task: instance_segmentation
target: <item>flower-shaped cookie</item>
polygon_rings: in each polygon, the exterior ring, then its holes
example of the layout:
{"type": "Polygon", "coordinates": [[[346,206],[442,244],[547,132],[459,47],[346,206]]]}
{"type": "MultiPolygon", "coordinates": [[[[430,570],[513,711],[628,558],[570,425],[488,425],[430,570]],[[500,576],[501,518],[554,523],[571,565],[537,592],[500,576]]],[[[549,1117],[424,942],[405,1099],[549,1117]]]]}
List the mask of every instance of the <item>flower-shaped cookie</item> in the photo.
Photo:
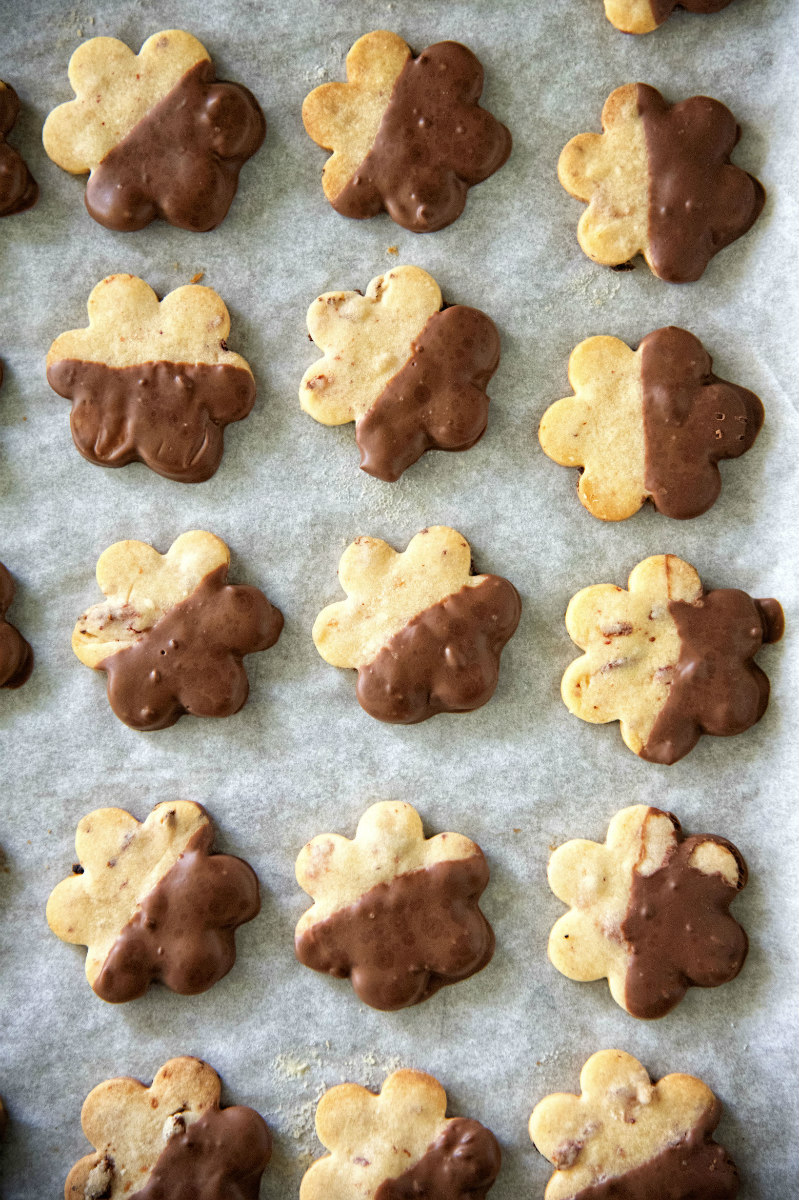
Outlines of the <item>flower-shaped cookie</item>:
{"type": "Polygon", "coordinates": [[[201,805],[185,801],[160,803],[142,824],[121,808],[96,809],[79,822],[75,842],[78,861],[71,876],[57,885],[47,903],[47,921],[54,933],[64,941],[88,946],[86,976],[95,993],[108,1002],[119,1003],[142,996],[155,979],[182,995],[206,991],[229,972],[235,960],[235,929],[258,915],[260,904],[257,878],[248,863],[229,855],[210,853],[215,830],[201,805]]]}
{"type": "Polygon", "coordinates": [[[707,14],[719,12],[728,6],[731,0],[605,0],[605,12],[607,17],[615,27],[626,33],[643,34],[655,30],[678,8],[684,9],[690,12],[707,14]]]}
{"type": "Polygon", "coordinates": [[[578,225],[578,240],[585,253],[599,264],[619,265],[642,253],[654,274],[673,283],[698,280],[714,255],[748,231],[762,210],[766,194],[758,180],[730,162],[730,155],[741,135],[733,114],[718,101],[699,95],[670,106],[656,89],[644,84],[628,84],[616,89],[608,98],[602,111],[603,134],[585,133],[573,138],[561,153],[557,173],[566,191],[589,204],[578,225]]]}
{"type": "Polygon", "coordinates": [[[556,1168],[545,1190],[545,1200],[588,1200],[617,1197],[621,1200],[689,1200],[734,1200],[738,1192],[738,1173],[726,1150],[711,1139],[722,1113],[719,1101],[702,1081],[690,1075],[670,1074],[653,1084],[646,1069],[633,1056],[618,1050],[603,1050],[589,1057],[580,1074],[581,1096],[561,1092],[546,1097],[536,1106],[530,1118],[529,1133],[536,1147],[556,1168]]]}
{"type": "Polygon", "coordinates": [[[38,187],[20,154],[6,142],[6,136],[12,129],[19,115],[20,105],[17,94],[11,86],[0,80],[0,217],[13,215],[29,209],[36,203],[39,193],[38,187]]]}
{"type": "Polygon", "coordinates": [[[13,601],[15,589],[12,578],[6,567],[0,561],[0,687],[14,689],[23,685],[29,678],[33,668],[34,657],[32,648],[22,635],[6,618],[6,613],[13,601]]]}
{"type": "Polygon", "coordinates": [[[296,880],[315,902],[296,925],[295,946],[296,957],[305,965],[340,978],[348,976],[359,999],[377,1009],[394,1010],[426,1000],[445,985],[462,981],[488,965],[494,949],[494,933],[479,908],[479,899],[488,882],[489,870],[481,849],[467,837],[447,832],[425,840],[420,816],[410,804],[383,801],[370,807],[360,819],[354,841],[335,834],[318,835],[302,849],[296,864],[296,880]]]}
{"type": "Polygon", "coordinates": [[[71,426],[75,446],[91,463],[118,468],[138,460],[165,477],[183,482],[201,482],[213,476],[222,458],[225,425],[247,417],[255,400],[255,384],[249,365],[241,356],[226,349],[231,319],[222,298],[211,288],[188,284],[168,294],[161,302],[147,283],[134,275],[110,275],[94,287],[88,299],[89,327],[65,332],[53,342],[47,356],[47,379],[54,391],[72,401],[71,426]]]}
{"type": "Polygon", "coordinates": [[[76,1162],[65,1183],[65,1200],[163,1200],[167,1197],[191,1197],[201,1200],[258,1200],[261,1176],[271,1157],[272,1141],[267,1125],[256,1111],[244,1106],[220,1107],[221,1081],[210,1065],[194,1057],[179,1057],[163,1064],[149,1088],[131,1077],[114,1078],[95,1087],[86,1098],[81,1113],[82,1130],[97,1151],[76,1162]]]}
{"type": "Polygon", "coordinates": [[[588,722],[599,723],[620,720],[622,737],[630,749],[647,760],[671,765],[690,751],[703,733],[724,737],[744,732],[761,718],[768,704],[769,680],[752,659],[763,644],[778,641],[784,629],[783,611],[776,599],[755,600],[741,590],[723,589],[704,592],[696,569],[674,555],[657,555],[640,562],[629,576],[628,591],[610,584],[589,586],[572,597],[565,615],[568,635],[585,653],[571,664],[562,678],[561,696],[571,712],[588,722]]]}
{"type": "Polygon", "coordinates": [[[483,88],[483,68],[471,50],[455,42],[436,43],[416,57],[400,36],[383,30],[362,35],[349,51],[346,62],[347,83],[327,83],[315,89],[303,102],[302,117],[308,135],[319,145],[334,152],[323,169],[323,189],[332,206],[342,215],[362,219],[386,211],[396,223],[415,232],[437,231],[455,221],[464,209],[468,187],[483,181],[503,165],[511,152],[510,132],[477,103],[483,88]]]}
{"type": "Polygon", "coordinates": [[[459,305],[442,308],[441,291],[433,278],[419,267],[401,266],[371,281],[365,295],[358,292],[335,292],[322,295],[309,307],[307,318],[309,334],[325,355],[307,370],[300,386],[300,403],[306,411],[323,425],[340,425],[354,420],[362,470],[381,479],[393,482],[428,449],[468,450],[482,437],[487,423],[489,399],[485,389],[499,362],[499,337],[493,322],[479,310],[459,305]]]}
{"type": "Polygon", "coordinates": [[[712,360],[696,337],[681,328],[665,327],[648,334],[635,352],[616,337],[592,337],[578,344],[569,359],[569,381],[576,395],[558,401],[545,412],[538,435],[545,453],[560,465],[582,467],[578,488],[579,499],[592,514],[604,520],[622,520],[634,514],[647,499],[663,514],[680,519],[696,517],[712,506],[722,489],[718,460],[738,457],[751,447],[763,423],[763,407],[756,394],[720,379],[712,373],[712,360]]]}
{"type": "Polygon", "coordinates": [[[516,629],[522,607],[517,591],[506,579],[492,575],[471,575],[471,550],[464,537],[449,527],[436,526],[417,533],[402,554],[381,540],[361,535],[346,549],[339,563],[339,579],[348,599],[328,606],[317,616],[312,635],[320,655],[332,665],[358,670],[357,698],[364,709],[377,719],[395,723],[412,724],[442,712],[467,712],[488,702],[498,684],[500,652],[516,629]]]}
{"type": "Polygon", "coordinates": [[[230,554],[224,542],[208,532],[194,531],[181,535],[163,556],[146,543],[128,540],[116,543],[102,553],[97,565],[97,582],[107,599],[85,611],[74,628],[72,650],[85,665],[108,673],[108,699],[117,717],[136,730],[158,730],[173,724],[184,714],[209,717],[231,716],[243,707],[250,689],[241,658],[246,654],[270,648],[278,640],[284,618],[257,588],[226,583],[230,554]]]}
{"type": "Polygon", "coordinates": [[[393,1200],[408,1200],[412,1197],[445,1197],[449,1200],[482,1200],[493,1184],[500,1169],[501,1153],[494,1135],[474,1119],[446,1118],[446,1091],[436,1079],[419,1071],[403,1069],[388,1075],[378,1096],[353,1082],[333,1087],[320,1099],[316,1115],[317,1136],[330,1153],[314,1163],[302,1179],[299,1200],[393,1200]]]}
{"type": "Polygon", "coordinates": [[[551,857],[548,872],[550,887],[572,910],[557,921],[550,934],[548,952],[554,966],[570,979],[585,981],[607,978],[613,998],[634,1017],[660,1018],[678,1004],[690,986],[716,987],[737,977],[749,949],[746,934],[729,913],[729,906],[746,883],[748,869],[739,851],[725,839],[704,835],[686,838],[675,816],[645,805],[636,805],[618,812],[611,821],[605,844],[575,839],[558,848],[551,857]]]}
{"type": "Polygon", "coordinates": [[[140,230],[158,216],[175,226],[197,232],[212,230],[222,222],[235,196],[240,168],[261,147],[267,126],[255,96],[239,84],[217,81],[209,53],[195,37],[181,30],[166,30],[148,37],[137,56],[118,38],[96,37],[80,45],[69,62],[69,80],[77,98],[56,108],[47,118],[42,135],[46,152],[55,163],[72,174],[91,173],[84,197],[91,217],[108,228],[121,231],[140,230]]]}

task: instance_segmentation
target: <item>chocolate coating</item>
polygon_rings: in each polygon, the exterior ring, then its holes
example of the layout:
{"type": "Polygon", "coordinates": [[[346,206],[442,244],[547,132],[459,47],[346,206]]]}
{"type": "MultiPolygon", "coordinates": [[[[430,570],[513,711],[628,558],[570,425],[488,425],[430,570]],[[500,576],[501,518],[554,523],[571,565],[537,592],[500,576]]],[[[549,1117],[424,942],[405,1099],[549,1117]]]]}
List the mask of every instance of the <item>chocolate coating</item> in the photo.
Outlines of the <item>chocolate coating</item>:
{"type": "Polygon", "coordinates": [[[492,1132],[475,1120],[456,1118],[449,1121],[443,1133],[429,1146],[420,1160],[401,1175],[380,1184],[374,1195],[374,1200],[483,1200],[498,1175],[501,1164],[501,1150],[492,1132]]]}
{"type": "Polygon", "coordinates": [[[100,466],[121,467],[138,460],[163,476],[181,482],[200,482],[209,479],[219,467],[224,447],[224,427],[249,415],[255,399],[255,384],[252,375],[244,369],[226,364],[147,362],[124,368],[111,367],[103,363],[69,359],[54,362],[46,369],[49,385],[60,395],[73,401],[70,422],[74,443],[84,457],[100,466]]]}
{"type": "Polygon", "coordinates": [[[693,13],[708,14],[716,13],[727,7],[732,0],[649,0],[651,6],[653,18],[659,24],[665,21],[677,7],[693,13]]]}
{"type": "Polygon", "coordinates": [[[751,448],[764,421],[763,404],[753,392],[718,378],[712,372],[712,361],[699,340],[687,331],[668,326],[648,334],[641,344],[645,463],[644,483],[658,511],[680,520],[698,516],[712,506],[721,491],[721,477],[717,464],[720,459],[736,458],[751,448]]]}
{"type": "Polygon", "coordinates": [[[122,140],[109,151],[88,179],[85,195],[86,208],[94,219],[109,229],[126,232],[141,229],[158,216],[177,227],[200,233],[214,229],[223,221],[235,196],[240,168],[261,147],[267,127],[260,106],[249,90],[239,84],[216,81],[214,65],[205,59],[190,69],[170,92],[144,116],[122,140]]]}
{"type": "Polygon", "coordinates": [[[356,440],[361,452],[361,470],[386,481],[394,481],[428,449],[468,450],[481,438],[487,425],[489,398],[484,390],[498,365],[500,352],[499,336],[493,322],[479,310],[463,306],[452,306],[432,315],[411,345],[411,357],[385,387],[375,403],[356,424],[356,440]]]}
{"type": "Polygon", "coordinates": [[[34,657],[32,648],[15,627],[6,620],[6,613],[13,600],[15,590],[12,577],[4,565],[0,562],[0,688],[15,689],[22,686],[29,678],[33,668],[34,657]]]}
{"type": "Polygon", "coordinates": [[[240,711],[247,699],[249,687],[242,659],[245,654],[267,649],[277,641],[283,626],[282,614],[254,587],[226,584],[227,566],[222,566],[209,573],[189,597],[172,608],[145,633],[140,641],[109,656],[97,668],[108,672],[108,699],[115,714],[133,729],[148,731],[169,727],[185,714],[207,717],[225,717],[240,711]]]}
{"type": "Polygon", "coordinates": [[[705,594],[698,602],[670,601],[668,607],[677,627],[680,640],[680,649],[666,701],[639,756],[651,761],[667,764],[676,762],[691,750],[703,733],[726,736],[742,733],[761,718],[768,704],[769,684],[767,676],[752,660],[762,644],[778,641],[785,629],[782,609],[776,600],[757,600],[737,589],[718,589],[705,594]]]}
{"type": "Polygon", "coordinates": [[[482,706],[491,698],[497,686],[501,651],[517,627],[521,612],[521,600],[515,588],[504,578],[488,574],[479,586],[467,586],[418,614],[386,644],[373,661],[358,670],[357,695],[359,703],[370,715],[386,722],[407,724],[415,723],[442,712],[468,712],[482,706]]]}
{"type": "Polygon", "coordinates": [[[747,881],[747,869],[743,857],[731,843],[722,838],[698,836],[685,839],[676,817],[667,814],[674,824],[678,840],[664,864],[650,876],[634,870],[629,901],[621,931],[633,954],[625,979],[625,1004],[630,1014],[642,1018],[658,1018],[670,1011],[692,986],[715,987],[734,979],[743,965],[748,951],[748,938],[729,912],[730,905],[747,881]],[[709,840],[730,850],[739,864],[738,884],[732,885],[720,874],[708,874],[688,864],[696,845],[709,840]]]}
{"type": "Polygon", "coordinates": [[[456,42],[441,42],[427,48],[417,58],[409,58],[397,77],[373,145],[349,181],[332,203],[340,214],[362,220],[386,211],[396,223],[414,232],[432,232],[451,224],[464,210],[468,187],[483,181],[505,164],[512,146],[510,131],[477,103],[483,89],[483,68],[471,50],[456,42]]]}
{"type": "Polygon", "coordinates": [[[272,1139],[267,1125],[255,1110],[240,1105],[222,1109],[210,1109],[183,1131],[170,1137],[158,1158],[144,1187],[130,1194],[130,1200],[258,1200],[261,1176],[271,1157],[272,1139]]]}
{"type": "Polygon", "coordinates": [[[704,96],[693,97],[671,106],[655,88],[640,83],[637,87],[637,101],[646,140],[649,173],[648,224],[649,258],[658,276],[673,283],[699,280],[712,256],[747,232],[763,209],[766,193],[757,179],[730,162],[730,155],[741,135],[733,114],[722,103],[704,96]]]}
{"type": "Polygon", "coordinates": [[[11,131],[19,115],[20,105],[17,93],[9,84],[0,87],[0,217],[9,216],[27,210],[36,203],[39,193],[38,187],[20,154],[5,141],[5,136],[11,131]]]}
{"type": "Polygon", "coordinates": [[[739,1179],[736,1166],[725,1149],[711,1139],[720,1118],[721,1106],[715,1098],[711,1109],[684,1139],[666,1148],[638,1167],[580,1190],[572,1200],[735,1200],[739,1189],[739,1179]]]}
{"type": "Polygon", "coordinates": [[[296,958],[305,965],[340,978],[350,978],[357,997],[374,1008],[391,1011],[422,1002],[436,993],[441,987],[468,978],[486,966],[494,952],[494,934],[477,903],[489,880],[489,870],[481,853],[465,859],[442,862],[397,876],[368,890],[360,898],[306,929],[295,941],[296,958]]]}
{"type": "Polygon", "coordinates": [[[177,993],[188,995],[204,992],[226,975],[236,961],[235,929],[256,916],[261,909],[257,877],[251,867],[241,859],[226,854],[210,854],[214,833],[210,824],[201,828],[191,839],[177,861],[142,900],[136,914],[120,932],[93,986],[96,993],[107,1002],[120,1003],[142,996],[156,979],[177,993]]]}

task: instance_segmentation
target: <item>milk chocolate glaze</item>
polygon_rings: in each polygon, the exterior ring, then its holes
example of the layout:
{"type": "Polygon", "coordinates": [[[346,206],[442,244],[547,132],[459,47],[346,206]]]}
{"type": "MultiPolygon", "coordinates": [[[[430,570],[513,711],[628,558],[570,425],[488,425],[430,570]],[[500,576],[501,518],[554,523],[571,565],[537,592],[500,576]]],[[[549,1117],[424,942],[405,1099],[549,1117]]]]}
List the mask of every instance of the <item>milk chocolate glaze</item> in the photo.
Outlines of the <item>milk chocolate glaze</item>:
{"type": "Polygon", "coordinates": [[[685,330],[668,326],[648,334],[641,344],[645,463],[645,485],[658,511],[680,520],[698,516],[712,506],[721,491],[721,477],[717,464],[720,459],[736,458],[751,448],[764,420],[763,405],[754,392],[717,378],[712,372],[712,360],[698,339],[685,330]]]}
{"type": "Polygon", "coordinates": [[[673,283],[698,280],[713,256],[748,231],[762,210],[766,193],[758,180],[730,162],[730,154],[740,138],[740,129],[731,113],[723,104],[704,96],[693,97],[671,106],[655,88],[639,83],[637,90],[638,109],[643,123],[648,159],[649,178],[648,221],[649,257],[658,276],[673,283]]]}
{"type": "Polygon", "coordinates": [[[125,232],[141,229],[158,216],[174,226],[201,233],[216,228],[226,215],[237,190],[239,170],[261,146],[267,126],[256,98],[240,84],[216,81],[214,65],[206,59],[190,69],[177,85],[134,126],[93,171],[86,186],[85,204],[92,217],[107,228],[125,232]]]}
{"type": "Polygon", "coordinates": [[[371,716],[390,723],[413,724],[442,712],[468,712],[482,706],[491,698],[497,686],[501,651],[517,627],[521,612],[521,600],[515,588],[504,578],[488,574],[481,585],[466,587],[418,614],[388,642],[372,662],[358,670],[357,698],[371,716]]]}
{"type": "Polygon", "coordinates": [[[653,18],[659,24],[666,20],[677,7],[693,13],[708,14],[716,13],[727,7],[732,0],[650,0],[653,18]]]}
{"type": "Polygon", "coordinates": [[[84,457],[100,466],[121,467],[138,460],[166,478],[190,483],[208,480],[219,467],[223,451],[224,426],[248,416],[255,399],[255,382],[247,370],[226,364],[157,362],[146,362],[122,369],[97,362],[67,359],[54,362],[46,369],[49,385],[60,395],[72,401],[71,426],[74,443],[84,457]]]}
{"type": "Polygon", "coordinates": [[[626,1173],[603,1180],[579,1191],[572,1200],[735,1200],[739,1189],[738,1170],[726,1150],[711,1139],[720,1118],[721,1106],[715,1098],[712,1106],[687,1136],[656,1154],[648,1161],[626,1173]]]}
{"type": "Polygon", "coordinates": [[[272,1139],[265,1122],[255,1110],[240,1105],[222,1109],[209,1109],[201,1117],[170,1137],[158,1158],[144,1187],[130,1194],[130,1200],[258,1200],[261,1176],[271,1157],[272,1139]]]}
{"type": "Polygon", "coordinates": [[[452,306],[432,315],[411,346],[411,356],[398,373],[390,380],[374,404],[356,425],[356,440],[361,452],[361,470],[386,481],[394,481],[428,449],[468,450],[482,437],[487,424],[489,400],[485,389],[498,364],[500,352],[499,336],[493,322],[479,310],[463,306],[452,306]]]}
{"type": "Polygon", "coordinates": [[[358,997],[373,1008],[390,1011],[425,1001],[443,986],[466,979],[487,965],[494,952],[494,934],[477,903],[488,882],[489,870],[482,853],[465,859],[442,862],[397,876],[368,890],[359,899],[306,929],[295,941],[296,956],[304,965],[340,978],[349,977],[358,997]]]}
{"type": "Polygon", "coordinates": [[[259,885],[253,869],[241,859],[225,854],[210,855],[214,829],[207,824],[194,835],[177,861],[142,900],[136,914],[121,931],[109,953],[93,986],[96,993],[110,1003],[120,1003],[142,996],[156,979],[177,993],[189,995],[204,992],[226,975],[236,961],[235,929],[256,916],[260,909],[259,885]]]}
{"type": "Polygon", "coordinates": [[[401,1175],[380,1184],[375,1193],[374,1200],[483,1200],[495,1181],[501,1167],[501,1150],[492,1132],[475,1120],[456,1118],[449,1121],[443,1133],[429,1146],[420,1160],[401,1175]]]}
{"type": "Polygon", "coordinates": [[[0,562],[0,688],[15,689],[22,686],[29,678],[33,668],[33,651],[30,645],[13,625],[7,621],[5,615],[13,600],[15,588],[11,575],[4,565],[0,562]]]}
{"type": "Polygon", "coordinates": [[[676,817],[669,813],[679,840],[662,866],[649,876],[634,870],[628,908],[620,930],[633,955],[625,979],[625,1003],[630,1014],[642,1018],[661,1018],[681,1000],[690,986],[716,987],[737,977],[747,955],[748,938],[729,912],[730,905],[747,881],[747,868],[741,853],[725,839],[705,836],[685,838],[676,817]],[[738,882],[732,886],[720,873],[708,874],[688,864],[697,845],[710,841],[727,848],[738,862],[738,882]]]}
{"type": "Polygon", "coordinates": [[[0,217],[13,215],[29,209],[36,203],[39,193],[38,187],[20,154],[5,141],[5,136],[11,131],[19,115],[20,105],[17,93],[9,84],[0,87],[0,217]]]}
{"type": "MultiPolygon", "coordinates": [[[[108,674],[108,696],[112,709],[121,720],[136,730],[149,731],[171,726],[184,714],[208,717],[229,716],[241,710],[248,696],[248,680],[241,658],[246,654],[267,649],[277,641],[283,626],[282,614],[254,587],[226,584],[227,567],[223,566],[209,573],[188,598],[172,608],[144,634],[140,641],[108,657],[98,666],[108,674]]],[[[131,623],[135,626],[136,613],[131,612],[131,623]]]]}
{"type": "Polygon", "coordinates": [[[768,704],[769,684],[767,676],[752,660],[762,644],[779,641],[784,629],[782,608],[776,600],[755,600],[741,590],[719,589],[706,593],[698,602],[670,601],[668,607],[677,627],[680,640],[679,656],[670,683],[667,699],[639,756],[651,761],[671,765],[689,752],[703,733],[726,736],[742,733],[761,718],[768,704]]]}
{"type": "Polygon", "coordinates": [[[385,211],[400,225],[414,232],[432,232],[453,223],[464,209],[468,188],[486,179],[503,165],[510,153],[512,143],[509,131],[477,103],[483,88],[483,68],[471,50],[455,42],[441,42],[427,48],[417,58],[409,58],[396,80],[372,148],[332,205],[342,215],[362,219],[385,211]]]}

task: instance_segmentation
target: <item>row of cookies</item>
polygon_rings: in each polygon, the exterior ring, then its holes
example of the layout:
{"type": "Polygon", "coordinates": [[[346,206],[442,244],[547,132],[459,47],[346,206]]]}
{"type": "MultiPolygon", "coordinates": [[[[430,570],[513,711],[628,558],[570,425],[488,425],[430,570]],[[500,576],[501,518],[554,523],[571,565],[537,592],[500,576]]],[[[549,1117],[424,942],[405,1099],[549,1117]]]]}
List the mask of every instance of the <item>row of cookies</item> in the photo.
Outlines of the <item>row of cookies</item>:
{"type": "MultiPolygon", "coordinates": [[[[241,167],[261,146],[267,129],[263,114],[253,95],[241,85],[218,81],[206,47],[185,31],[171,30],[152,34],[137,55],[115,38],[92,38],[74,51],[68,73],[76,98],[55,108],[44,125],[43,142],[50,159],[72,174],[90,174],[84,199],[91,215],[108,229],[133,232],[158,217],[196,233],[218,227],[233,201],[241,167]]],[[[305,98],[301,117],[311,138],[332,153],[323,170],[323,191],[338,213],[363,220],[384,211],[411,232],[434,232],[452,223],[463,212],[469,187],[488,178],[505,163],[512,149],[509,130],[478,104],[483,85],[483,68],[470,50],[456,42],[438,42],[415,57],[401,36],[378,30],[358,39],[347,56],[347,83],[325,83],[305,98]]],[[[657,276],[675,283],[699,279],[712,256],[748,231],[761,212],[766,195],[759,181],[729,161],[741,132],[731,112],[721,103],[701,95],[670,106],[653,86],[632,82],[613,91],[602,113],[604,135],[580,134],[565,147],[557,167],[562,186],[589,205],[578,226],[579,243],[595,262],[621,266],[640,253],[657,276]]],[[[12,151],[14,170],[8,170],[0,200],[0,213],[12,214],[34,203],[37,189],[21,159],[12,151]]],[[[14,91],[3,85],[0,130],[8,131],[19,106],[14,91]]],[[[645,9],[662,0],[635,0],[645,9]]]]}
{"type": "MultiPolygon", "coordinates": [[[[592,724],[620,720],[623,740],[640,758],[671,765],[689,753],[703,733],[725,736],[744,732],[762,717],[769,699],[769,681],[753,659],[763,644],[778,641],[784,629],[783,609],[775,599],[755,600],[739,589],[704,589],[695,568],[674,555],[656,555],[637,564],[625,589],[608,583],[584,588],[569,601],[565,624],[572,641],[585,652],[563,674],[561,693],[568,710],[592,724]]],[[[420,531],[401,554],[381,539],[360,536],[346,549],[339,563],[339,579],[347,598],[321,610],[311,633],[322,659],[334,666],[357,671],[356,695],[362,708],[377,720],[408,725],[444,713],[466,713],[485,705],[497,688],[502,650],[518,628],[522,602],[513,584],[499,575],[474,573],[470,544],[455,529],[436,525],[420,531]]],[[[249,691],[243,656],[272,647],[282,632],[283,616],[258,588],[228,583],[229,548],[211,532],[194,531],[181,535],[163,556],[148,543],[128,540],[113,544],[97,560],[97,581],[106,599],[83,611],[73,631],[72,647],[80,662],[107,675],[108,699],[115,714],[132,729],[151,732],[173,725],[181,716],[225,717],[241,710],[249,691]]],[[[31,673],[31,647],[4,616],[14,595],[9,571],[0,570],[0,687],[20,687],[31,673]]]]}

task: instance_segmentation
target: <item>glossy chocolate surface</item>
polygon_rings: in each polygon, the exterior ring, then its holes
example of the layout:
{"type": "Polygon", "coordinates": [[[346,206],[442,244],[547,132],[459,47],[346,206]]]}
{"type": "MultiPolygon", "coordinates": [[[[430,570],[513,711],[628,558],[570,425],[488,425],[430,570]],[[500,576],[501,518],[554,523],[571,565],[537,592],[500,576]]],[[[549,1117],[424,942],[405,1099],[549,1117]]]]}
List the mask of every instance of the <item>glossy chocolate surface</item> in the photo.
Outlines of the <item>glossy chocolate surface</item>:
{"type": "Polygon", "coordinates": [[[157,362],[147,362],[124,368],[109,367],[105,363],[66,359],[52,363],[46,371],[49,385],[60,395],[72,401],[71,426],[74,443],[84,457],[100,466],[121,467],[138,460],[163,476],[181,482],[201,482],[211,477],[219,466],[223,451],[224,426],[248,416],[255,399],[255,384],[252,375],[245,369],[225,364],[157,362]]]}
{"type": "MultiPolygon", "coordinates": [[[[222,566],[209,573],[188,598],[172,608],[143,635],[140,641],[104,659],[97,668],[108,673],[108,699],[115,714],[130,727],[144,731],[162,729],[175,723],[184,714],[208,717],[225,717],[239,711],[246,701],[249,688],[242,658],[245,654],[267,649],[277,641],[283,626],[282,614],[254,587],[227,584],[227,566],[222,566]]],[[[137,616],[131,611],[131,623],[137,616]]]]}
{"type": "Polygon", "coordinates": [[[682,520],[700,515],[712,506],[722,489],[718,460],[736,458],[751,448],[764,420],[763,405],[754,393],[713,375],[711,359],[698,339],[683,329],[668,327],[651,332],[641,343],[641,375],[643,394],[645,465],[645,485],[660,513],[682,520]]]}
{"type": "Polygon", "coordinates": [[[501,1164],[500,1148],[492,1132],[475,1120],[456,1118],[449,1121],[443,1133],[430,1145],[421,1159],[400,1176],[384,1181],[376,1190],[373,1200],[483,1200],[498,1175],[501,1164]]]}
{"type": "Polygon", "coordinates": [[[487,424],[489,400],[485,389],[498,364],[500,352],[499,336],[493,322],[479,310],[463,306],[452,306],[432,315],[411,346],[411,356],[356,426],[356,440],[361,452],[361,469],[385,481],[394,481],[428,449],[468,450],[482,437],[487,424]]]}
{"type": "Polygon", "coordinates": [[[13,625],[6,620],[6,613],[13,600],[15,590],[12,577],[4,565],[0,562],[0,688],[14,689],[22,686],[29,678],[33,668],[34,657],[31,646],[13,625]]]}
{"type": "Polygon", "coordinates": [[[30,208],[36,203],[39,193],[38,187],[20,154],[5,141],[5,137],[12,129],[19,115],[20,106],[17,94],[11,85],[0,86],[0,217],[14,215],[30,208]]]}
{"type": "Polygon", "coordinates": [[[730,154],[739,140],[740,130],[732,113],[722,103],[704,96],[695,96],[670,106],[656,89],[644,84],[637,85],[638,110],[643,122],[649,169],[648,233],[650,261],[658,276],[673,283],[699,280],[712,256],[747,232],[763,209],[766,194],[758,180],[730,162],[730,154]]]}
{"type": "Polygon", "coordinates": [[[469,187],[488,178],[507,161],[512,145],[509,131],[477,103],[483,88],[483,68],[471,50],[455,42],[441,42],[427,48],[417,57],[408,59],[397,78],[372,147],[332,205],[340,214],[361,219],[386,211],[396,223],[414,232],[431,232],[451,224],[463,212],[469,187]]]}
{"type": "Polygon", "coordinates": [[[659,24],[666,20],[676,8],[680,8],[693,13],[708,14],[716,13],[727,7],[732,0],[649,0],[651,6],[653,18],[659,24]]]}
{"type": "Polygon", "coordinates": [[[357,698],[364,709],[377,719],[393,723],[413,724],[442,712],[469,712],[485,704],[492,697],[498,682],[501,651],[517,627],[521,612],[521,600],[515,588],[504,578],[488,574],[480,585],[468,586],[418,614],[388,642],[372,662],[358,670],[357,698]]]}
{"type": "Polygon", "coordinates": [[[467,978],[487,965],[494,951],[494,933],[477,905],[490,873],[482,853],[465,859],[442,862],[397,876],[370,889],[357,900],[307,928],[295,942],[296,957],[305,965],[340,978],[349,977],[358,997],[375,1009],[394,1010],[424,1001],[444,986],[467,978]]]}
{"type": "Polygon", "coordinates": [[[126,232],[141,229],[158,216],[176,227],[198,232],[213,230],[223,221],[235,196],[240,168],[260,148],[267,126],[256,98],[240,84],[216,81],[213,64],[205,59],[190,69],[170,92],[144,116],[122,140],[111,149],[91,175],[86,187],[85,204],[94,219],[109,229],[126,232]]]}
{"type": "Polygon", "coordinates": [[[213,839],[212,825],[205,825],[194,835],[174,865],[142,900],[136,913],[118,935],[93,986],[96,993],[110,1003],[121,1003],[144,995],[151,982],[158,980],[177,993],[188,995],[206,991],[231,970],[236,957],[235,929],[256,916],[260,909],[258,881],[250,865],[231,855],[209,853],[213,839]]]}

